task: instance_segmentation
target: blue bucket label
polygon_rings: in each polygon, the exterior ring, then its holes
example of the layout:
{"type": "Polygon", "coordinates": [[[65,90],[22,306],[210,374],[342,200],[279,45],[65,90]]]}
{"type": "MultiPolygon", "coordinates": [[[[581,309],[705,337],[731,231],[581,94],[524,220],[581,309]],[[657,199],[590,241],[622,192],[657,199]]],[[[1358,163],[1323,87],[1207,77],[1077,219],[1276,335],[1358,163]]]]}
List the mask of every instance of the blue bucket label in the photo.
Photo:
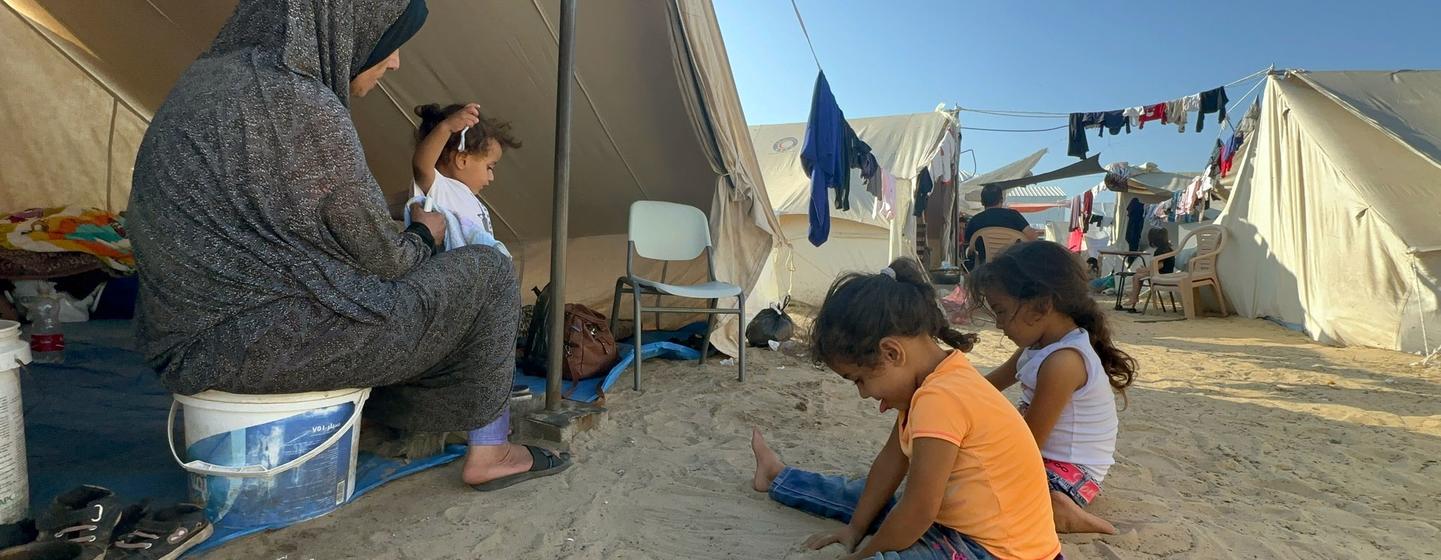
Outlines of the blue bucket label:
{"type": "MultiPolygon", "coordinates": [[[[191,497],[203,504],[208,518],[220,529],[239,530],[287,525],[320,516],[333,510],[348,499],[351,492],[353,468],[353,437],[348,433],[333,446],[301,465],[272,477],[246,478],[191,474],[191,497]]],[[[213,435],[187,447],[189,458],[221,466],[262,465],[269,468],[280,466],[319,447],[348,421],[355,410],[355,403],[343,404],[307,411],[266,423],[213,435]]]]}

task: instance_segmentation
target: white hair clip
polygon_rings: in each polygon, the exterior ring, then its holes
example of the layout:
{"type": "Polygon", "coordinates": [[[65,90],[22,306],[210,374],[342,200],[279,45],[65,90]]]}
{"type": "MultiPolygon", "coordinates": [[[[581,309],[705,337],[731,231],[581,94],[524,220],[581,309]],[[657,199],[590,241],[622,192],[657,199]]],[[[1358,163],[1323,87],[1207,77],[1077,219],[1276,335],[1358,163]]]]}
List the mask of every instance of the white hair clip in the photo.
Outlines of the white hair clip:
{"type": "Polygon", "coordinates": [[[460,133],[458,151],[462,153],[466,151],[466,134],[470,127],[466,126],[460,133]]]}
{"type": "Polygon", "coordinates": [[[880,270],[880,273],[891,278],[892,280],[896,279],[896,273],[894,269],[890,267],[885,267],[880,270]]]}

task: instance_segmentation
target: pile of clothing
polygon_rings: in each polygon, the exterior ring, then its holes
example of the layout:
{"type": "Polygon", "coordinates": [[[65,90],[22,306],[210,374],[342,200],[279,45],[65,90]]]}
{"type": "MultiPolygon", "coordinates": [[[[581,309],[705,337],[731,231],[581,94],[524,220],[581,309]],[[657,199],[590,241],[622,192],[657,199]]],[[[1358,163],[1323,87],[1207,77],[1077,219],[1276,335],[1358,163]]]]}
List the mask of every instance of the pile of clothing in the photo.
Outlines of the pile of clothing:
{"type": "Polygon", "coordinates": [[[53,254],[84,254],[97,259],[103,267],[117,274],[128,274],[134,272],[135,258],[120,216],[100,209],[73,207],[36,208],[14,213],[0,219],[0,250],[53,254]]]}
{"type": "Polygon", "coordinates": [[[1175,125],[1183,134],[1190,119],[1189,113],[1198,113],[1194,131],[1201,132],[1204,128],[1205,115],[1218,112],[1218,124],[1226,120],[1226,106],[1229,101],[1224,86],[1207,91],[1164,102],[1100,112],[1078,112],[1069,114],[1068,139],[1068,154],[1085,160],[1089,147],[1086,130],[1096,128],[1102,137],[1108,132],[1115,136],[1123,130],[1129,134],[1133,128],[1143,129],[1146,122],[1160,121],[1164,125],[1175,125]]]}

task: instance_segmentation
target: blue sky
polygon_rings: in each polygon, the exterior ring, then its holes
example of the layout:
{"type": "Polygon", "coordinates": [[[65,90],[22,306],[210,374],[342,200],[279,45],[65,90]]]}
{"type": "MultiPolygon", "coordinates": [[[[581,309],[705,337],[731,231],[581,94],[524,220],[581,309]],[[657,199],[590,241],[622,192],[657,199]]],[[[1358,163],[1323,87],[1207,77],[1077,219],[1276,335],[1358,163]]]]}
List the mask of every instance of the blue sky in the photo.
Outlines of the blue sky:
{"type": "MultiPolygon", "coordinates": [[[[930,111],[939,103],[977,108],[1049,112],[1100,111],[1159,102],[1222,85],[1269,66],[1315,70],[1441,68],[1441,39],[1437,39],[1441,1],[1406,0],[1356,2],[1280,0],[1177,2],[1163,0],[1083,2],[1079,1],[796,0],[834,93],[849,118],[930,111]]],[[[788,0],[714,0],[745,114],[751,125],[805,121],[817,69],[788,0]]],[[[1100,150],[1102,163],[1150,161],[1169,171],[1200,171],[1220,130],[1212,119],[1201,134],[1153,125],[1120,137],[1090,138],[1092,153],[1100,150]]],[[[1050,151],[1035,171],[1046,171],[1077,160],[1066,155],[1065,129],[1038,133],[964,132],[963,147],[973,149],[982,173],[1046,147],[1050,151]]],[[[1064,119],[1015,118],[962,113],[963,126],[1020,129],[1045,128],[1066,124],[1064,119]]],[[[1236,102],[1257,80],[1228,88],[1233,110],[1242,111],[1259,92],[1241,103],[1236,102]]],[[[1097,182],[1094,177],[1055,183],[1077,193],[1097,182]]]]}

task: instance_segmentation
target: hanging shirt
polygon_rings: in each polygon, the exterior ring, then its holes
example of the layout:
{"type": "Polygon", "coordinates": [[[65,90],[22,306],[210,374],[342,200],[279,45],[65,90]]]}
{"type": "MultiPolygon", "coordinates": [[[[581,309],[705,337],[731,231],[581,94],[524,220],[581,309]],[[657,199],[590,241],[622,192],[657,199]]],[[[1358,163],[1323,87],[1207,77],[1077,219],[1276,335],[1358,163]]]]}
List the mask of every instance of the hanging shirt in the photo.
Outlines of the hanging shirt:
{"type": "Polygon", "coordinates": [[[1093,212],[1093,193],[1089,190],[1082,194],[1082,211],[1084,219],[1082,226],[1083,232],[1088,232],[1093,212]]]}
{"type": "Polygon", "coordinates": [[[847,125],[843,113],[837,104],[823,72],[819,72],[816,81],[810,114],[805,135],[805,143],[800,155],[803,168],[809,173],[811,180],[811,197],[808,214],[810,224],[808,239],[815,246],[820,246],[828,240],[830,225],[828,190],[849,178],[849,166],[845,158],[847,125]]]}
{"type": "Polygon", "coordinates": [[[1146,205],[1137,198],[1132,198],[1127,207],[1127,221],[1125,235],[1125,239],[1128,246],[1128,250],[1135,251],[1139,248],[1142,228],[1144,224],[1145,218],[1144,210],[1146,205]]]}
{"type": "Polygon", "coordinates": [[[933,189],[933,181],[928,169],[922,169],[917,180],[917,186],[915,195],[913,216],[922,216],[926,210],[929,196],[933,189]]]}
{"type": "Polygon", "coordinates": [[[876,199],[873,209],[873,218],[883,218],[887,220],[893,220],[895,215],[894,210],[896,199],[895,177],[884,169],[879,169],[876,174],[876,179],[872,182],[880,189],[875,193],[876,199]]]}
{"type": "Polygon", "coordinates": [[[1146,112],[1146,107],[1141,107],[1131,107],[1121,111],[1131,125],[1139,127],[1141,123],[1140,117],[1146,112]]]}
{"type": "Polygon", "coordinates": [[[1167,103],[1159,103],[1145,107],[1139,119],[1138,127],[1143,128],[1145,122],[1160,120],[1164,124],[1167,122],[1166,117],[1167,103]]]}
{"type": "Polygon", "coordinates": [[[1199,94],[1198,103],[1198,111],[1199,113],[1196,128],[1196,132],[1202,132],[1204,121],[1204,115],[1211,113],[1218,113],[1218,124],[1224,122],[1226,115],[1226,105],[1229,101],[1224,87],[1219,87],[1212,90],[1199,94]]]}
{"type": "Polygon", "coordinates": [[[1100,126],[1103,120],[1103,113],[1093,112],[1091,113],[1071,113],[1069,119],[1068,144],[1068,155],[1085,159],[1089,150],[1088,141],[1085,135],[1085,129],[1100,126]]]}
{"type": "Polygon", "coordinates": [[[1127,133],[1131,133],[1130,123],[1121,110],[1102,112],[1101,135],[1103,137],[1108,130],[1112,135],[1118,135],[1123,127],[1127,133]]]}

